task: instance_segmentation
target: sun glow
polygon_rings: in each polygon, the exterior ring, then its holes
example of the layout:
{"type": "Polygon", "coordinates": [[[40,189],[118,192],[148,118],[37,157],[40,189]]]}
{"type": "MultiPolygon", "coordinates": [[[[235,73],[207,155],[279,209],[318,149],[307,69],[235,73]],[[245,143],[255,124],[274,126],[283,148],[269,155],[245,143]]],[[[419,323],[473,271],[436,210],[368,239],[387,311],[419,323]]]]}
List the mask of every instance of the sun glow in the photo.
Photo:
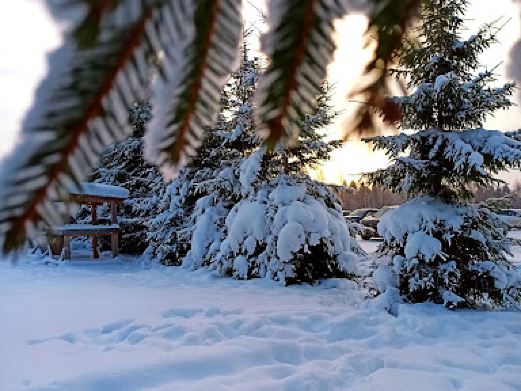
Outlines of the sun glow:
{"type": "Polygon", "coordinates": [[[312,177],[327,183],[338,184],[348,183],[352,181],[358,181],[363,173],[372,171],[385,166],[388,161],[384,153],[377,152],[373,152],[370,146],[363,142],[358,140],[353,140],[345,143],[343,147],[333,153],[332,159],[322,165],[319,169],[315,170],[311,173],[312,177]]]}
{"type": "Polygon", "coordinates": [[[3,2],[0,14],[0,34],[4,37],[0,42],[0,55],[2,59],[0,63],[0,112],[2,141],[0,145],[0,157],[4,156],[14,145],[18,136],[24,114],[31,104],[36,87],[46,72],[46,62],[45,53],[58,45],[61,37],[58,28],[47,13],[45,6],[42,2],[33,0],[3,2]]]}
{"type": "MultiPolygon", "coordinates": [[[[336,29],[337,52],[328,70],[328,77],[335,89],[334,101],[332,102],[337,110],[342,110],[341,114],[328,130],[331,139],[341,139],[347,132],[349,141],[332,155],[332,159],[310,174],[315,178],[330,183],[339,184],[359,179],[361,174],[381,168],[388,164],[388,160],[383,152],[375,152],[355,134],[349,135],[349,118],[356,103],[347,101],[350,93],[357,84],[371,53],[364,45],[363,34],[367,26],[367,18],[362,15],[348,16],[337,22],[336,29]]],[[[485,52],[482,58],[483,65],[489,69],[497,65],[498,83],[504,83],[510,80],[507,75],[507,68],[509,60],[509,53],[520,32],[520,21],[518,17],[513,17],[498,34],[498,43],[485,52]]],[[[480,0],[473,0],[470,5],[467,15],[467,26],[469,35],[476,31],[482,24],[501,18],[506,18],[519,13],[518,7],[510,0],[496,0],[492,8],[488,2],[480,0]]],[[[502,111],[487,120],[485,127],[492,129],[510,130],[521,128],[521,109],[519,104],[507,111],[502,111]]],[[[521,176],[517,173],[504,173],[500,176],[511,183],[521,176]]],[[[387,134],[394,130],[386,129],[381,132],[387,134]]],[[[515,98],[519,101],[519,93],[515,98]]]]}
{"type": "Polygon", "coordinates": [[[359,135],[349,133],[349,120],[354,110],[361,103],[349,102],[348,97],[358,85],[365,66],[370,58],[371,54],[371,47],[364,47],[363,35],[367,27],[368,19],[363,15],[350,15],[336,22],[336,34],[337,50],[333,61],[328,68],[328,79],[332,83],[334,91],[333,102],[335,109],[342,112],[327,130],[328,138],[333,139],[342,139],[347,135],[348,140],[343,147],[334,152],[330,161],[325,162],[323,166],[315,170],[310,174],[315,178],[330,183],[340,184],[354,180],[358,180],[363,173],[377,169],[385,165],[387,160],[384,154],[373,152],[370,146],[360,140],[359,135]]]}

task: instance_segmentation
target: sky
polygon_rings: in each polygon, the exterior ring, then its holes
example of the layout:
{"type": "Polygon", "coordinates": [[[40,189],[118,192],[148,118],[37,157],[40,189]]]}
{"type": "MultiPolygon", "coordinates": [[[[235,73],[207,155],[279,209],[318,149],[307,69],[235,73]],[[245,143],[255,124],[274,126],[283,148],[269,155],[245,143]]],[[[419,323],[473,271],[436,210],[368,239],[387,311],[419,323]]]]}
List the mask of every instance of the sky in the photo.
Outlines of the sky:
{"type": "Polygon", "coordinates": [[[2,1],[0,16],[0,77],[0,121],[1,127],[0,156],[4,156],[13,146],[20,128],[20,123],[33,98],[34,91],[39,81],[44,77],[46,70],[46,53],[60,43],[60,36],[58,28],[47,14],[44,6],[37,0],[17,0],[15,1],[2,1]]]}
{"type": "MultiPolygon", "coordinates": [[[[46,72],[46,54],[60,44],[60,29],[50,17],[40,0],[3,1],[4,8],[0,14],[0,44],[0,120],[1,128],[0,157],[6,155],[15,143],[24,114],[31,104],[35,88],[46,72]],[[15,39],[8,39],[4,37],[15,37],[15,39]]],[[[521,78],[521,44],[516,42],[521,34],[519,0],[494,0],[493,5],[487,0],[472,0],[466,16],[469,36],[482,23],[497,19],[501,17],[512,18],[499,35],[500,43],[494,46],[483,55],[482,62],[484,66],[492,67],[500,64],[497,71],[501,76],[497,82],[503,82],[521,78]],[[515,44],[517,48],[514,63],[509,62],[509,56],[515,44]]],[[[367,52],[363,54],[361,37],[366,25],[365,17],[357,15],[345,18],[337,23],[337,51],[335,59],[329,68],[329,79],[335,86],[334,106],[344,112],[331,128],[329,132],[332,138],[340,137],[344,131],[349,130],[346,118],[355,103],[349,103],[347,97],[358,77],[367,57],[367,52]]],[[[335,153],[332,161],[324,165],[320,177],[329,182],[339,182],[358,178],[360,173],[370,171],[384,166],[387,162],[383,154],[373,152],[361,142],[354,140],[347,142],[343,148],[335,153]]],[[[507,111],[501,111],[487,121],[485,127],[491,129],[511,130],[521,128],[521,107],[515,107],[507,111]]],[[[250,20],[258,20],[258,13],[251,4],[260,5],[263,1],[246,1],[246,17],[250,20]]],[[[511,182],[521,179],[521,175],[517,172],[503,175],[503,178],[511,182]]],[[[516,97],[516,103],[521,104],[520,93],[516,97]]]]}
{"type": "MultiPolygon", "coordinates": [[[[511,19],[500,32],[498,37],[499,43],[488,49],[481,58],[482,65],[489,68],[499,65],[497,69],[499,84],[516,79],[521,81],[521,55],[516,58],[516,64],[511,64],[509,60],[510,52],[521,34],[520,11],[521,0],[517,0],[518,6],[511,0],[494,0],[492,7],[490,0],[472,0],[465,16],[468,36],[472,35],[481,25],[503,17],[505,21],[511,19]]],[[[349,131],[349,124],[345,121],[356,103],[349,103],[346,98],[351,90],[364,66],[367,54],[356,56],[352,55],[362,51],[362,42],[360,38],[365,30],[367,23],[366,17],[360,16],[348,16],[337,24],[337,44],[338,48],[333,62],[329,68],[329,79],[336,85],[335,106],[344,110],[344,114],[335,123],[331,133],[341,137],[344,131],[349,131]]],[[[348,181],[359,178],[361,173],[384,167],[388,162],[383,152],[374,152],[363,142],[356,140],[357,136],[353,135],[354,140],[346,143],[343,148],[335,153],[332,160],[325,164],[320,175],[320,179],[330,182],[338,183],[344,179],[348,181]]],[[[486,121],[484,128],[499,130],[513,130],[521,128],[521,107],[515,106],[507,111],[500,111],[486,121]]],[[[521,179],[521,174],[517,171],[502,174],[501,178],[511,183],[521,179]]],[[[514,99],[517,105],[521,105],[521,94],[517,94],[514,99]]]]}

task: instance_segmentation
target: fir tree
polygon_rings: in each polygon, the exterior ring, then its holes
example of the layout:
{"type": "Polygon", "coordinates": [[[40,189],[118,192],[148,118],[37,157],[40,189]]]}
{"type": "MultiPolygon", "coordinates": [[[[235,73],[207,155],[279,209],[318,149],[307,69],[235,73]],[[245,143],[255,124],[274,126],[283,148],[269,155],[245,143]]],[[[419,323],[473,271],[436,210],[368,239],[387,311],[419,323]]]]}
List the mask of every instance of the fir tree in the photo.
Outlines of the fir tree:
{"type": "MultiPolygon", "coordinates": [[[[160,194],[164,189],[162,177],[156,167],[146,162],[143,156],[143,137],[146,125],[151,120],[151,108],[147,101],[137,101],[129,111],[129,123],[132,127],[133,133],[131,137],[110,147],[101,157],[99,165],[91,175],[90,181],[125,187],[130,193],[130,197],[121,204],[118,218],[121,232],[120,249],[122,253],[131,254],[142,254],[147,246],[147,220],[154,215],[160,194]]],[[[108,224],[110,220],[110,212],[105,204],[98,208],[99,223],[108,224]]],[[[90,207],[82,207],[77,216],[77,222],[87,222],[90,217],[90,207]]],[[[100,241],[102,248],[109,248],[109,242],[104,240],[100,241]]]]}
{"type": "Polygon", "coordinates": [[[145,100],[140,100],[135,102],[133,107],[129,111],[129,116],[128,121],[131,126],[133,130],[132,136],[135,138],[141,138],[144,136],[147,124],[151,121],[152,115],[152,108],[149,102],[145,100]]]}
{"type": "Polygon", "coordinates": [[[394,72],[400,77],[405,77],[412,95],[393,98],[404,113],[399,127],[407,132],[395,136],[370,138],[376,149],[385,149],[392,163],[389,167],[367,175],[370,181],[412,198],[398,209],[385,215],[378,228],[385,240],[380,250],[392,255],[392,265],[400,292],[408,302],[430,301],[452,307],[502,307],[519,297],[519,285],[511,271],[512,266],[507,260],[508,248],[505,228],[495,214],[486,209],[464,203],[473,195],[471,189],[476,186],[488,186],[500,182],[494,175],[508,167],[520,167],[521,143],[500,132],[481,129],[485,117],[499,109],[506,109],[512,105],[510,97],[515,87],[512,82],[495,88],[489,85],[495,80],[493,70],[478,71],[480,54],[496,41],[497,28],[494,23],[483,26],[478,32],[467,39],[462,39],[463,17],[468,0],[423,0],[417,39],[406,40],[398,59],[399,69],[394,72]]]}
{"type": "Polygon", "coordinates": [[[352,239],[336,195],[324,185],[312,180],[306,176],[284,175],[259,183],[240,202],[235,205],[226,218],[226,235],[216,256],[215,265],[221,274],[241,279],[259,278],[269,278],[288,284],[310,282],[333,277],[350,277],[356,274],[358,257],[362,252],[355,240],[352,239]]]}
{"type": "Polygon", "coordinates": [[[160,207],[161,213],[149,223],[149,245],[148,252],[163,263],[170,265],[181,265],[194,269],[208,264],[223,237],[224,220],[228,212],[241,197],[241,184],[239,178],[240,165],[244,158],[260,145],[260,140],[253,128],[252,101],[259,75],[258,59],[248,57],[248,49],[244,44],[242,60],[238,71],[233,73],[221,94],[221,108],[216,128],[207,130],[207,135],[198,154],[169,185],[160,207]]]}
{"type": "Polygon", "coordinates": [[[355,257],[352,251],[356,246],[351,239],[336,196],[324,186],[311,180],[305,173],[305,168],[318,163],[319,159],[327,158],[336,144],[331,145],[324,141],[321,127],[330,123],[334,113],[329,105],[327,91],[319,98],[320,105],[312,115],[301,120],[303,131],[300,143],[291,150],[278,149],[267,155],[255,130],[253,96],[258,82],[259,68],[257,59],[250,59],[244,46],[241,67],[232,76],[221,95],[222,108],[218,128],[208,130],[209,136],[205,141],[198,156],[171,183],[162,202],[162,213],[150,223],[150,241],[149,252],[164,263],[195,269],[204,266],[216,267],[222,274],[242,278],[268,277],[288,283],[310,281],[333,276],[347,276],[354,271],[355,257]],[[300,207],[304,220],[294,220],[294,212],[285,217],[292,208],[296,211],[300,207]],[[287,162],[287,175],[275,167],[282,161],[287,162]],[[253,227],[264,227],[251,235],[245,236],[237,232],[246,232],[253,227]],[[286,192],[292,195],[276,196],[286,192]]]}
{"type": "MultiPolygon", "coordinates": [[[[165,265],[180,265],[184,263],[188,268],[188,263],[185,259],[191,251],[194,232],[197,227],[198,208],[206,209],[209,214],[209,209],[214,207],[215,211],[219,210],[213,221],[207,221],[205,227],[208,233],[208,241],[221,234],[218,225],[219,221],[223,221],[228,209],[237,197],[236,192],[238,187],[233,168],[223,165],[223,156],[222,145],[224,141],[216,129],[208,131],[208,136],[204,141],[197,157],[188,165],[182,169],[179,174],[168,186],[158,206],[159,213],[148,222],[148,246],[147,253],[165,265]]],[[[200,252],[201,258],[207,258],[207,253],[200,252]]],[[[202,266],[205,262],[198,260],[197,267],[202,266]]]]}
{"type": "Polygon", "coordinates": [[[332,151],[342,144],[338,141],[326,141],[324,131],[338,113],[330,106],[331,86],[324,82],[312,113],[301,118],[299,122],[300,131],[297,143],[290,146],[276,145],[272,152],[266,152],[264,145],[241,161],[239,178],[243,198],[235,205],[226,218],[226,236],[216,256],[216,266],[221,273],[244,279],[262,277],[283,281],[287,284],[315,281],[331,277],[348,277],[355,274],[357,255],[364,253],[350,236],[350,228],[343,217],[339,199],[327,186],[310,178],[307,172],[329,158],[332,151]]]}
{"type": "Polygon", "coordinates": [[[341,146],[342,142],[337,140],[329,141],[325,138],[325,128],[330,125],[339,113],[335,111],[330,102],[332,97],[332,87],[326,80],[322,84],[320,92],[316,98],[316,104],[311,114],[306,115],[298,121],[300,130],[298,140],[294,145],[286,146],[278,145],[272,154],[266,155],[263,170],[267,177],[274,178],[278,175],[282,174],[299,175],[307,175],[310,169],[313,169],[319,166],[321,162],[329,160],[333,151],[341,146]]]}

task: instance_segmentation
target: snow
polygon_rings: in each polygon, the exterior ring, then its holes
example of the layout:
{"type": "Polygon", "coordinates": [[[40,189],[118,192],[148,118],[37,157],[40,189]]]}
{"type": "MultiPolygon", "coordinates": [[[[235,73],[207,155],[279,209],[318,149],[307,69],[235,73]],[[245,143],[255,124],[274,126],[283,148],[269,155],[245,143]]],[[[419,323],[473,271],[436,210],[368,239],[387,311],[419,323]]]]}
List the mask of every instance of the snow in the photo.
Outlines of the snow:
{"type": "Polygon", "coordinates": [[[297,184],[292,186],[278,186],[270,193],[270,198],[274,203],[279,204],[288,204],[299,200],[303,200],[305,196],[306,192],[306,188],[304,184],[297,184]]]}
{"type": "MultiPolygon", "coordinates": [[[[33,256],[14,264],[0,262],[0,390],[354,390],[358,391],[381,390],[435,390],[518,390],[521,383],[521,312],[450,311],[434,305],[399,305],[395,316],[369,305],[354,281],[331,279],[319,285],[283,287],[268,280],[239,281],[220,278],[208,271],[188,272],[182,268],[162,267],[132,258],[120,258],[115,261],[78,261],[44,265],[33,256]]],[[[374,242],[362,242],[363,248],[370,249],[374,242]]]]}
{"type": "Polygon", "coordinates": [[[209,195],[199,199],[196,204],[194,215],[194,223],[192,227],[193,231],[190,248],[183,262],[183,267],[194,270],[202,266],[206,258],[211,257],[218,248],[221,238],[222,233],[218,223],[227,215],[228,210],[218,203],[214,206],[215,200],[214,195],[209,195]]]}
{"type": "MultiPolygon", "coordinates": [[[[467,42],[458,41],[460,40],[455,40],[452,46],[454,50],[455,49],[463,49],[465,47],[466,43],[467,42]]],[[[472,40],[472,37],[471,38],[472,40]]]]}
{"type": "Polygon", "coordinates": [[[457,76],[452,72],[449,72],[449,73],[437,76],[437,77],[434,84],[434,90],[437,94],[438,93],[449,83],[457,76]]]}
{"type": "Polygon", "coordinates": [[[260,148],[248,157],[241,163],[239,171],[240,171],[239,179],[241,186],[241,193],[244,197],[254,190],[253,183],[257,178],[257,176],[261,168],[262,161],[264,156],[264,148],[260,148]]]}
{"type": "MultiPolygon", "coordinates": [[[[241,208],[234,208],[227,218],[228,235],[225,246],[229,246],[234,252],[239,252],[241,241],[249,242],[248,238],[252,238],[256,241],[261,241],[266,235],[267,231],[267,227],[264,223],[264,217],[266,214],[265,206],[260,203],[249,201],[244,201],[241,208]]],[[[253,253],[253,249],[248,247],[248,254],[253,253]]]]}
{"type": "Polygon", "coordinates": [[[90,182],[82,182],[79,189],[75,186],[69,189],[70,194],[81,195],[88,195],[93,196],[113,198],[124,199],[128,198],[130,194],[129,190],[119,186],[110,185],[98,183],[90,182]]]}
{"type": "Polygon", "coordinates": [[[318,247],[323,246],[328,259],[317,259],[313,261],[314,267],[332,270],[335,267],[346,273],[354,273],[358,264],[356,256],[352,253],[358,248],[350,237],[348,227],[338,205],[338,210],[326,204],[325,195],[317,196],[314,192],[326,190],[311,182],[303,183],[289,176],[281,176],[262,187],[254,194],[238,202],[232,209],[226,219],[227,234],[220,246],[220,250],[217,256],[217,266],[222,274],[231,274],[240,278],[245,270],[242,266],[240,271],[235,269],[236,264],[232,260],[239,255],[247,256],[251,266],[249,277],[267,278],[285,282],[302,277],[308,261],[300,261],[300,254],[312,254],[318,247]]]}
{"type": "MultiPolygon", "coordinates": [[[[382,217],[378,226],[378,231],[386,241],[390,241],[395,239],[400,242],[404,240],[408,234],[425,231],[429,232],[436,228],[436,224],[443,221],[447,232],[459,231],[464,222],[464,216],[468,208],[457,206],[448,205],[442,202],[426,196],[414,199],[387,213],[382,217]]],[[[425,240],[425,236],[421,239],[425,240]]]]}
{"type": "Polygon", "coordinates": [[[407,241],[405,248],[405,254],[406,258],[412,258],[421,255],[423,259],[427,262],[433,260],[435,256],[441,252],[442,248],[441,242],[431,236],[426,234],[423,232],[414,232],[407,241]]]}

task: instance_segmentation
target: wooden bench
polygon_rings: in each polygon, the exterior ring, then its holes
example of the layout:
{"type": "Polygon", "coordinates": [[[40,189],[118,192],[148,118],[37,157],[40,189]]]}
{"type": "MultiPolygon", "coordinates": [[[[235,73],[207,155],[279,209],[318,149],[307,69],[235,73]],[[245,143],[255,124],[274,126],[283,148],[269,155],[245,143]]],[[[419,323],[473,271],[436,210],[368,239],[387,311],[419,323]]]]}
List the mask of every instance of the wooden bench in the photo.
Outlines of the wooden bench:
{"type": "Polygon", "coordinates": [[[54,227],[52,231],[56,235],[64,236],[63,247],[64,252],[63,256],[66,260],[71,258],[71,239],[74,237],[83,236],[92,237],[92,252],[93,258],[99,258],[98,241],[99,236],[111,236],[111,248],[113,257],[118,256],[119,240],[119,233],[120,229],[118,224],[117,211],[118,207],[129,195],[129,191],[121,187],[106,185],[95,183],[82,183],[80,189],[75,189],[70,191],[69,195],[60,201],[68,203],[86,204],[91,206],[91,224],[68,224],[58,227],[54,227]],[[110,206],[110,225],[99,225],[97,218],[97,206],[107,202],[110,206]]]}
{"type": "MultiPolygon", "coordinates": [[[[64,240],[63,244],[64,254],[64,259],[71,259],[71,239],[74,237],[85,236],[95,238],[102,236],[111,236],[111,248],[113,257],[118,257],[119,239],[119,224],[104,225],[84,224],[67,224],[60,227],[55,227],[52,234],[63,236],[64,240]]],[[[98,259],[99,255],[97,249],[97,243],[93,243],[93,257],[98,259]]]]}

